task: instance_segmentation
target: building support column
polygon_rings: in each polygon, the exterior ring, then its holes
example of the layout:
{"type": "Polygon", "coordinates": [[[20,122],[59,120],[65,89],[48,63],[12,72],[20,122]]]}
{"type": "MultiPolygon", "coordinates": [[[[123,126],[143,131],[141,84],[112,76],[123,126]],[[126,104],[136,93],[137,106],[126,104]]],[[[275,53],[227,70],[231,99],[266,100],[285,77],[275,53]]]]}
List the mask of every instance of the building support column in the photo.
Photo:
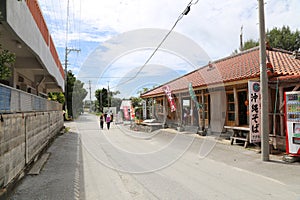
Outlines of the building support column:
{"type": "Polygon", "coordinates": [[[183,122],[182,113],[182,96],[180,92],[178,95],[178,115],[179,113],[178,119],[181,126],[182,126],[183,122]]]}
{"type": "Polygon", "coordinates": [[[239,111],[238,106],[239,104],[237,91],[236,86],[235,84],[233,88],[234,99],[235,105],[234,103],[235,115],[235,126],[239,126],[239,111]]]}
{"type": "Polygon", "coordinates": [[[166,123],[167,114],[166,111],[166,98],[164,95],[163,100],[163,125],[167,124],[166,123]]]}
{"type": "Polygon", "coordinates": [[[153,96],[151,102],[152,102],[152,106],[151,113],[152,111],[151,117],[152,119],[155,118],[155,106],[154,99],[153,96]]]}
{"type": "MultiPolygon", "coordinates": [[[[279,106],[280,118],[280,135],[283,136],[284,136],[284,113],[283,108],[282,110],[279,106]]],[[[279,87],[279,103],[280,101],[279,105],[280,105],[284,104],[284,98],[283,87],[279,87]]]]}
{"type": "Polygon", "coordinates": [[[205,128],[205,101],[204,94],[204,90],[201,91],[202,105],[202,129],[204,132],[205,128]]]}

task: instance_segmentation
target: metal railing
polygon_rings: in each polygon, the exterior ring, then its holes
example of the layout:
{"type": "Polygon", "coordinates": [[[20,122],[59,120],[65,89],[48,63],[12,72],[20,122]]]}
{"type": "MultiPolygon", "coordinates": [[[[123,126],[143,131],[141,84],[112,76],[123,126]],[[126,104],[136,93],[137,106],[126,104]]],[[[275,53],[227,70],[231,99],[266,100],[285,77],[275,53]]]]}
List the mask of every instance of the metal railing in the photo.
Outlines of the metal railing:
{"type": "Polygon", "coordinates": [[[46,99],[26,92],[19,90],[0,84],[0,113],[13,113],[22,112],[43,111],[54,111],[62,110],[62,104],[52,101],[46,99]]]}

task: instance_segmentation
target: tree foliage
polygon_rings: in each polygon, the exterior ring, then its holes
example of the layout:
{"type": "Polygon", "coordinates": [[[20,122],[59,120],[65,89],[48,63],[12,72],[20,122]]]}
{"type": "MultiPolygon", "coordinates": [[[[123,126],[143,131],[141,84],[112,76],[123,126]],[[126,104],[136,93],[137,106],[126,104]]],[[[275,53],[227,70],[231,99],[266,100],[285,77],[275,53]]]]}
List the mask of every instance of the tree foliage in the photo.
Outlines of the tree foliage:
{"type": "Polygon", "coordinates": [[[67,76],[67,97],[66,101],[69,115],[73,116],[75,119],[83,110],[83,101],[86,96],[87,96],[87,92],[84,88],[84,83],[82,83],[79,79],[78,81],[72,72],[73,71],[68,71],[67,76]]]}
{"type": "Polygon", "coordinates": [[[252,39],[250,39],[246,41],[243,46],[243,50],[247,50],[257,46],[259,46],[259,42],[252,39]]]}
{"type": "Polygon", "coordinates": [[[267,38],[268,41],[271,47],[282,49],[286,50],[291,51],[299,50],[300,46],[300,34],[298,30],[297,30],[294,32],[291,31],[289,27],[290,26],[284,26],[281,28],[276,28],[276,27],[271,30],[268,30],[266,34],[267,38]]]}
{"type": "Polygon", "coordinates": [[[50,92],[48,95],[48,99],[54,101],[56,101],[62,104],[66,103],[65,102],[65,97],[63,93],[61,92],[50,92]]]}
{"type": "Polygon", "coordinates": [[[95,103],[97,105],[95,105],[97,109],[99,112],[103,112],[103,108],[108,106],[108,93],[107,89],[103,88],[101,89],[97,89],[95,92],[95,96],[97,100],[95,103]]]}
{"type": "Polygon", "coordinates": [[[7,80],[11,75],[11,68],[10,70],[11,65],[15,62],[16,57],[14,53],[11,53],[11,52],[7,50],[2,48],[2,46],[0,43],[0,80],[7,80]]]}
{"type": "MultiPolygon", "coordinates": [[[[290,30],[289,26],[283,26],[282,28],[278,28],[276,27],[270,30],[267,30],[266,35],[267,40],[270,46],[270,47],[287,50],[288,51],[299,51],[300,47],[300,33],[297,29],[294,33],[290,30]]],[[[251,39],[245,42],[243,46],[243,50],[246,50],[254,47],[259,45],[259,42],[255,40],[251,39]]],[[[237,49],[233,51],[232,55],[234,55],[238,53],[238,49],[237,49]]]]}
{"type": "Polygon", "coordinates": [[[235,49],[232,53],[232,55],[234,55],[238,54],[239,50],[242,51],[250,49],[259,45],[259,42],[252,39],[247,40],[245,43],[244,41],[243,48],[238,50],[239,49],[235,49]]]}
{"type": "Polygon", "coordinates": [[[122,99],[120,98],[114,98],[116,97],[112,98],[111,102],[111,106],[114,107],[116,107],[118,111],[121,105],[122,101],[122,99]]]}
{"type": "Polygon", "coordinates": [[[139,97],[131,97],[130,99],[132,103],[132,106],[135,108],[141,106],[142,104],[143,99],[139,97]]]}
{"type": "Polygon", "coordinates": [[[109,91],[105,88],[101,88],[103,89],[97,89],[95,92],[95,96],[97,100],[95,103],[96,108],[99,112],[103,112],[103,108],[106,107],[110,106],[111,107],[120,107],[121,103],[122,100],[114,97],[116,95],[121,93],[118,91],[109,91]]]}
{"type": "Polygon", "coordinates": [[[72,96],[72,111],[74,116],[77,117],[82,111],[83,113],[83,101],[87,95],[88,92],[84,89],[84,82],[83,84],[80,80],[76,80],[74,84],[74,86],[72,96]]]}
{"type": "Polygon", "coordinates": [[[151,89],[147,88],[144,87],[143,89],[138,91],[139,96],[140,95],[150,90],[151,89]]]}

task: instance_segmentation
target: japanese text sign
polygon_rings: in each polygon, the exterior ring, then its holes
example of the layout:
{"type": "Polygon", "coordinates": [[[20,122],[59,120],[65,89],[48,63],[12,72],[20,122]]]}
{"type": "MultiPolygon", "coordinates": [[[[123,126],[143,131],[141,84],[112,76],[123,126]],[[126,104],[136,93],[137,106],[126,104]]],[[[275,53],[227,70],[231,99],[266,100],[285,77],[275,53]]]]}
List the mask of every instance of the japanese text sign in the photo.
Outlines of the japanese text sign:
{"type": "Polygon", "coordinates": [[[176,106],[174,101],[174,97],[173,99],[172,94],[169,86],[165,86],[162,88],[166,95],[169,103],[170,104],[171,112],[177,111],[176,110],[176,106]]]}
{"type": "Polygon", "coordinates": [[[261,123],[260,118],[261,120],[261,103],[260,86],[260,82],[250,81],[248,82],[249,96],[249,118],[250,138],[250,143],[256,143],[261,141],[261,123]]]}

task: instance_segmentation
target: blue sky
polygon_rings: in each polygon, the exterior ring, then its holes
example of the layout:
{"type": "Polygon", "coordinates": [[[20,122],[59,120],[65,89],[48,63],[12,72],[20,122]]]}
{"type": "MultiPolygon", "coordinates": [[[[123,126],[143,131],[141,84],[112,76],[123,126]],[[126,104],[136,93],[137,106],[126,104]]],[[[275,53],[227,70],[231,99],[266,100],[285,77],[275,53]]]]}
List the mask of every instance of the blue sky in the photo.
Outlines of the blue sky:
{"type": "MultiPolygon", "coordinates": [[[[68,56],[69,69],[88,87],[88,81],[92,82],[92,99],[94,99],[94,90],[109,85],[112,90],[119,90],[122,97],[134,96],[141,88],[151,85],[159,85],[178,76],[182,75],[206,64],[211,61],[228,56],[239,47],[239,37],[242,25],[244,41],[248,39],[258,39],[258,19],[257,0],[234,0],[228,1],[220,0],[200,1],[191,7],[191,11],[179,21],[173,32],[147,66],[142,66],[171,27],[190,1],[191,0],[112,0],[108,1],[86,0],[69,0],[68,34],[66,34],[67,26],[67,0],[39,0],[39,3],[63,65],[64,65],[65,48],[67,43],[68,48],[81,49],[80,53],[70,52],[68,56]],[[132,75],[137,77],[129,81],[128,77],[132,77],[132,75]]],[[[287,25],[294,31],[300,27],[300,7],[299,0],[267,0],[265,6],[266,29],[287,25]]]]}

